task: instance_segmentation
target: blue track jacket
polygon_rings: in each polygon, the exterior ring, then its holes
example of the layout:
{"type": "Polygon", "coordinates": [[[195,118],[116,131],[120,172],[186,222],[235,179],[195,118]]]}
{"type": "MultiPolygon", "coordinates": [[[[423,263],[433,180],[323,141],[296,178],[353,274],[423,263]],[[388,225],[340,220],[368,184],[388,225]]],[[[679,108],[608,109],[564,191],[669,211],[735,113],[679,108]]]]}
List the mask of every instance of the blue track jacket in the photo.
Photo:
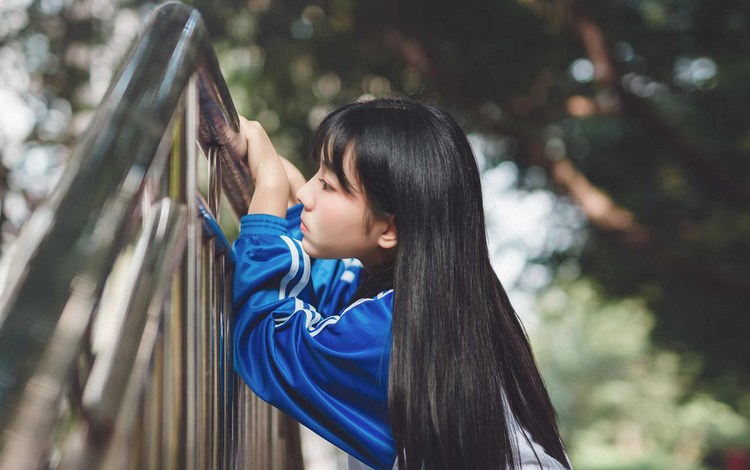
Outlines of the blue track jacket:
{"type": "Polygon", "coordinates": [[[259,397],[291,415],[300,422],[346,452],[375,469],[391,470],[395,460],[395,450],[388,419],[387,402],[393,296],[393,290],[383,292],[373,298],[359,300],[348,305],[357,285],[362,265],[355,260],[311,260],[301,247],[300,216],[302,205],[289,208],[286,219],[268,215],[256,214],[242,216],[239,237],[234,246],[237,259],[234,282],[234,302],[236,314],[234,333],[235,369],[259,397]]]}

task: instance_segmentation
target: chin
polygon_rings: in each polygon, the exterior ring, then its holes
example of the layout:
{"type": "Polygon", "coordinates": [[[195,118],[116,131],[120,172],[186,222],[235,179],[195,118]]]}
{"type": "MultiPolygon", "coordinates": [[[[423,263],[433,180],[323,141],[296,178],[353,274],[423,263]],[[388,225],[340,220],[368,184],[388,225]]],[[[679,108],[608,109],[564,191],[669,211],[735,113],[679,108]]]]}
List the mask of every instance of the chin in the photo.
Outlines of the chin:
{"type": "Polygon", "coordinates": [[[305,253],[309,256],[313,258],[318,258],[317,254],[314,249],[314,248],[310,246],[309,242],[307,241],[306,237],[303,237],[302,242],[302,248],[305,253]]]}

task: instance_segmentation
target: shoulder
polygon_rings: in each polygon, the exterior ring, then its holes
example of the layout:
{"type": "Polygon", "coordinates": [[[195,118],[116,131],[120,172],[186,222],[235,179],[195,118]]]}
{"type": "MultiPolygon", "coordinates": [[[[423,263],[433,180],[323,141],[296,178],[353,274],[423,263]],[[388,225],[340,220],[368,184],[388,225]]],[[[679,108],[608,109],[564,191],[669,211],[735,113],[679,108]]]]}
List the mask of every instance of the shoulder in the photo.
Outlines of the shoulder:
{"type": "Polygon", "coordinates": [[[388,289],[388,290],[381,292],[375,296],[366,298],[361,298],[354,301],[342,311],[342,315],[349,311],[354,310],[360,311],[379,310],[391,312],[393,307],[393,301],[394,289],[388,289]]]}
{"type": "Polygon", "coordinates": [[[393,301],[393,289],[382,292],[374,297],[357,299],[339,313],[326,318],[321,322],[310,332],[311,336],[316,337],[322,342],[333,341],[358,344],[360,348],[369,343],[380,343],[390,341],[393,301]]]}

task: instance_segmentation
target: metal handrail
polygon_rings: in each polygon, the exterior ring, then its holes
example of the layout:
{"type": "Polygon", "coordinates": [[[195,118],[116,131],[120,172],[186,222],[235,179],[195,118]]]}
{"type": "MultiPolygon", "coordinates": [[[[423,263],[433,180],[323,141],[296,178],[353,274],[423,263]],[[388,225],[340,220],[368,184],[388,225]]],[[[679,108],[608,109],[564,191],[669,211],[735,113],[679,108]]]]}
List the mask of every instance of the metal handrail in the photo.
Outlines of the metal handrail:
{"type": "Polygon", "coordinates": [[[22,234],[0,263],[0,461],[0,470],[56,468],[251,469],[294,469],[302,467],[297,424],[254,397],[233,372],[231,349],[232,254],[216,223],[222,191],[237,215],[245,214],[251,197],[251,182],[245,162],[246,144],[238,132],[238,118],[199,12],[181,3],[168,3],[154,10],[97,110],[89,130],[72,151],[58,185],[25,226],[22,234]],[[203,153],[208,161],[209,185],[207,202],[202,202],[197,189],[197,153],[203,153]],[[108,323],[116,326],[97,347],[98,325],[108,323]]]}

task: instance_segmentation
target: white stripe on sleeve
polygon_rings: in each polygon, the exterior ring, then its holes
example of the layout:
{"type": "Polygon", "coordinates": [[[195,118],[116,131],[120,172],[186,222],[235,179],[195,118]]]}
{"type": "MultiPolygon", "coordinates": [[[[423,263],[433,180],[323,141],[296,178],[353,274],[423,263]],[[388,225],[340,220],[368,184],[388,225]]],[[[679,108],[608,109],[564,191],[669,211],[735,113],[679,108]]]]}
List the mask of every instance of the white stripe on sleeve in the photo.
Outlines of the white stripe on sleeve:
{"type": "Polygon", "coordinates": [[[311,336],[314,337],[318,335],[326,326],[337,323],[343,315],[353,308],[366,302],[381,299],[387,295],[393,292],[393,289],[388,289],[390,290],[379,293],[376,297],[372,298],[363,298],[359,299],[350,305],[339,315],[333,315],[328,317],[314,328],[311,332],[311,336]]]}
{"type": "Polygon", "coordinates": [[[290,251],[291,261],[290,271],[282,278],[279,290],[279,300],[280,300],[286,297],[286,289],[288,284],[297,274],[299,267],[299,258],[293,241],[288,236],[282,235],[280,237],[287,245],[290,251]]]}
{"type": "Polygon", "coordinates": [[[302,277],[296,286],[292,290],[289,295],[291,297],[296,297],[302,290],[307,284],[310,278],[311,268],[310,263],[310,259],[306,252],[305,253],[302,247],[301,242],[295,239],[294,241],[299,247],[299,251],[302,255],[303,263],[303,273],[302,277]]]}

